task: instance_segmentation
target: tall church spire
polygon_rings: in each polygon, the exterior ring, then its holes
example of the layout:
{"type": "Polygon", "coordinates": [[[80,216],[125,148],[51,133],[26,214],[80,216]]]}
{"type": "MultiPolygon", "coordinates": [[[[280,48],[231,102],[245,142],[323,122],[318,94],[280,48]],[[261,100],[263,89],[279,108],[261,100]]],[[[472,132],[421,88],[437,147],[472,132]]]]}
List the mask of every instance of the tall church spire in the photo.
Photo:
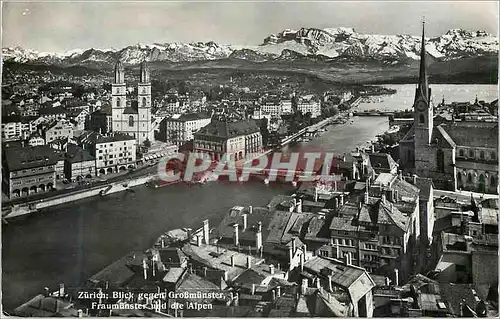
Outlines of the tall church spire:
{"type": "Polygon", "coordinates": [[[425,21],[423,21],[422,24],[422,38],[421,42],[420,63],[420,70],[419,75],[418,90],[423,98],[428,103],[430,102],[429,95],[428,81],[426,69],[426,61],[425,38],[425,21]]]}

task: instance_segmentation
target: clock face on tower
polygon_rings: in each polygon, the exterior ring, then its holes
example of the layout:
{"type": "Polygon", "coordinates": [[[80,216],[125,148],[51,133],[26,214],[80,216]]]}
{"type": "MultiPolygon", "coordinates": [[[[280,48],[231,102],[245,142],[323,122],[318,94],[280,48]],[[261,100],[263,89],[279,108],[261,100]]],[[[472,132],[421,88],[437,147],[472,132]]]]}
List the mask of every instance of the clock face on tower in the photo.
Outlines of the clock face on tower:
{"type": "Polygon", "coordinates": [[[427,108],[427,104],[423,101],[418,101],[416,105],[416,108],[417,110],[422,112],[423,111],[427,108]]]}

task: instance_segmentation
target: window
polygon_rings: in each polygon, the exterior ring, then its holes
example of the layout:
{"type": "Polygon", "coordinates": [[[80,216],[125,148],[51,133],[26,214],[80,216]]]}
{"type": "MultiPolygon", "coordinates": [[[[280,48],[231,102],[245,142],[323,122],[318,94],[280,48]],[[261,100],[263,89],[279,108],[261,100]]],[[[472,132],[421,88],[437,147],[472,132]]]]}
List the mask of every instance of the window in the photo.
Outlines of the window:
{"type": "Polygon", "coordinates": [[[465,153],[463,149],[460,149],[459,151],[459,155],[460,157],[464,157],[465,155],[465,153]]]}
{"type": "Polygon", "coordinates": [[[425,118],[423,114],[420,114],[419,118],[419,122],[420,124],[424,124],[425,122],[425,118]]]}
{"type": "Polygon", "coordinates": [[[457,175],[457,180],[460,184],[462,181],[462,174],[459,172],[457,175]]]}
{"type": "Polygon", "coordinates": [[[495,176],[491,176],[490,181],[490,183],[491,187],[495,187],[497,183],[496,184],[496,180],[495,176]]]}
{"type": "Polygon", "coordinates": [[[131,114],[131,116],[129,116],[129,120],[128,123],[129,127],[133,127],[134,125],[134,118],[131,114]]]}
{"type": "Polygon", "coordinates": [[[326,251],[321,250],[320,252],[320,256],[324,256],[327,257],[328,256],[328,252],[326,251]]]}
{"type": "Polygon", "coordinates": [[[490,155],[491,159],[494,160],[496,159],[496,155],[495,152],[491,152],[490,155]]]}
{"type": "Polygon", "coordinates": [[[485,158],[485,154],[484,151],[481,150],[480,153],[480,159],[484,159],[485,158]]]}
{"type": "Polygon", "coordinates": [[[116,101],[116,107],[120,107],[121,105],[121,99],[118,97],[116,101]]]}
{"type": "Polygon", "coordinates": [[[473,150],[469,150],[469,156],[470,158],[474,158],[474,151],[473,150]]]}
{"type": "Polygon", "coordinates": [[[142,102],[143,107],[146,107],[147,105],[147,101],[146,97],[143,97],[142,102]]]}
{"type": "Polygon", "coordinates": [[[438,171],[443,172],[444,172],[445,165],[444,162],[444,153],[440,148],[437,152],[437,161],[438,171]]]}
{"type": "Polygon", "coordinates": [[[102,160],[104,158],[101,156],[99,156],[99,160],[102,160]]]}
{"type": "Polygon", "coordinates": [[[468,173],[467,177],[467,181],[468,183],[472,183],[472,174],[470,173],[468,173]]]}

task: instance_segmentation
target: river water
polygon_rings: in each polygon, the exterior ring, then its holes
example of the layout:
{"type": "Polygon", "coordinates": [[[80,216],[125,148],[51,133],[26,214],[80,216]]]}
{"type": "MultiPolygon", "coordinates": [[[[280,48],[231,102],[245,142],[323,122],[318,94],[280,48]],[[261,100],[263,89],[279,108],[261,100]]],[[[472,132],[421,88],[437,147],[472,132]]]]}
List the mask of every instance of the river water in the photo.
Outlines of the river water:
{"type": "MultiPolygon", "coordinates": [[[[94,198],[54,208],[42,214],[30,216],[21,221],[12,223],[2,228],[2,296],[4,309],[10,310],[42,291],[45,286],[53,289],[62,281],[69,287],[75,287],[93,274],[132,250],[143,249],[153,244],[154,240],[166,230],[185,227],[200,227],[203,219],[208,218],[212,226],[217,225],[230,208],[236,205],[250,205],[259,206],[266,205],[274,195],[286,193],[292,189],[290,185],[275,185],[268,187],[261,182],[239,184],[223,184],[213,183],[201,186],[174,185],[156,189],[141,187],[135,189],[135,193],[123,192],[103,198],[94,198]]],[[[348,152],[388,129],[388,119],[384,117],[360,117],[347,124],[330,127],[325,134],[306,144],[297,144],[291,147],[286,147],[284,151],[310,150],[340,153],[348,152]]],[[[399,101],[393,104],[394,108],[399,101]]]]}
{"type": "MultiPolygon", "coordinates": [[[[430,84],[434,104],[439,104],[444,96],[445,103],[458,102],[474,102],[476,96],[481,100],[488,102],[498,99],[498,85],[466,85],[460,84],[456,85],[442,84],[430,84]]],[[[370,103],[362,102],[358,107],[361,111],[374,109],[383,110],[402,110],[411,109],[415,94],[415,84],[401,84],[397,85],[381,85],[385,87],[396,89],[398,92],[392,95],[382,96],[380,101],[370,103]]]]}

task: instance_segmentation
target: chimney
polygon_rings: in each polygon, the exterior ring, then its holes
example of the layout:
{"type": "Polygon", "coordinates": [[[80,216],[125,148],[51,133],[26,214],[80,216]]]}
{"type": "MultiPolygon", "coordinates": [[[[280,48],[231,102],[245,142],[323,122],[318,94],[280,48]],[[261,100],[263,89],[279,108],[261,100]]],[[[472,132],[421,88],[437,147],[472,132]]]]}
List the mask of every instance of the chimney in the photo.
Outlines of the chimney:
{"type": "Polygon", "coordinates": [[[316,288],[319,289],[321,288],[321,282],[319,277],[316,277],[316,288]]]}
{"type": "Polygon", "coordinates": [[[155,265],[155,260],[154,258],[152,259],[151,260],[152,276],[155,277],[155,270],[156,272],[155,265]]]}
{"type": "Polygon", "coordinates": [[[413,174],[412,178],[413,176],[413,184],[415,185],[416,184],[417,176],[416,174],[413,174]]]}
{"type": "Polygon", "coordinates": [[[251,256],[247,256],[247,269],[250,269],[251,267],[251,256]]]}
{"type": "Polygon", "coordinates": [[[339,207],[339,200],[336,196],[335,200],[335,204],[334,209],[338,209],[339,207]]]}
{"type": "Polygon", "coordinates": [[[297,200],[294,196],[293,201],[293,206],[296,207],[297,205],[297,200]]]}
{"type": "Polygon", "coordinates": [[[302,254],[300,256],[300,266],[302,272],[304,268],[304,262],[305,256],[306,255],[302,254]]]}
{"type": "Polygon", "coordinates": [[[47,297],[50,295],[49,289],[50,288],[46,287],[44,289],[44,296],[47,297]]]}
{"type": "Polygon", "coordinates": [[[192,235],[192,229],[190,228],[188,228],[186,232],[187,232],[187,237],[188,243],[191,239],[192,235]]]}
{"type": "Polygon", "coordinates": [[[207,219],[203,221],[203,235],[205,243],[206,244],[208,245],[209,243],[209,235],[210,231],[209,224],[209,220],[207,219]]]}
{"type": "Polygon", "coordinates": [[[274,275],[275,271],[274,265],[270,264],[272,265],[269,265],[270,274],[273,275],[274,275]]]}
{"type": "Polygon", "coordinates": [[[165,248],[165,241],[163,237],[161,239],[161,248],[165,248]]]}
{"type": "Polygon", "coordinates": [[[247,218],[248,216],[245,212],[242,216],[242,229],[244,232],[247,228],[247,218]]]}
{"type": "Polygon", "coordinates": [[[238,307],[239,305],[239,293],[236,293],[234,301],[234,306],[238,307]]]}
{"type": "Polygon", "coordinates": [[[293,249],[290,245],[288,248],[289,255],[289,259],[290,267],[293,259],[293,249]]]}
{"type": "Polygon", "coordinates": [[[384,192],[381,196],[382,202],[384,204],[386,204],[386,195],[384,192]]]}
{"type": "Polygon", "coordinates": [[[319,201],[318,200],[318,192],[317,185],[314,189],[315,193],[314,192],[315,202],[319,201]]]}
{"type": "Polygon", "coordinates": [[[390,286],[390,280],[387,276],[385,279],[385,284],[386,286],[390,286]]]}
{"type": "Polygon", "coordinates": [[[308,280],[309,279],[306,278],[302,279],[301,292],[302,295],[305,295],[308,287],[308,280]]]}
{"type": "Polygon", "coordinates": [[[233,254],[231,257],[231,266],[234,267],[235,265],[235,257],[233,254]]]}
{"type": "Polygon", "coordinates": [[[256,285],[254,284],[252,284],[252,293],[250,294],[255,295],[255,293],[256,285]]]}
{"type": "Polygon", "coordinates": [[[239,244],[239,228],[238,230],[239,225],[238,224],[234,224],[233,226],[234,238],[234,243],[237,247],[239,244]]]}
{"type": "Polygon", "coordinates": [[[296,209],[297,213],[302,213],[302,199],[299,199],[297,203],[296,209]]]}
{"type": "Polygon", "coordinates": [[[296,250],[296,238],[294,237],[293,236],[291,241],[292,243],[292,253],[295,254],[296,250]]]}
{"type": "Polygon", "coordinates": [[[197,242],[197,246],[200,247],[202,246],[202,237],[199,235],[196,236],[197,242]]]}
{"type": "Polygon", "coordinates": [[[399,271],[396,267],[396,269],[394,269],[395,277],[395,286],[399,286],[399,271]]]}
{"type": "Polygon", "coordinates": [[[145,259],[143,259],[143,273],[144,279],[147,279],[147,264],[145,259]]]}
{"type": "Polygon", "coordinates": [[[367,204],[368,204],[369,200],[369,193],[368,186],[365,191],[364,199],[364,203],[367,204]]]}
{"type": "Polygon", "coordinates": [[[340,246],[338,243],[336,246],[336,258],[340,260],[341,258],[340,246]]]}
{"type": "Polygon", "coordinates": [[[60,303],[58,299],[55,299],[54,302],[54,314],[60,313],[59,312],[59,303],[60,303]]]}
{"type": "Polygon", "coordinates": [[[275,301],[276,299],[276,291],[274,290],[272,290],[272,300],[275,301]]]}
{"type": "Polygon", "coordinates": [[[203,267],[203,276],[206,277],[207,277],[207,269],[208,271],[207,267],[203,267]]]}
{"type": "Polygon", "coordinates": [[[277,297],[280,297],[281,295],[281,288],[282,287],[278,286],[276,288],[277,297]]]}
{"type": "Polygon", "coordinates": [[[304,255],[305,256],[307,252],[307,246],[305,243],[302,248],[304,255]]]}
{"type": "Polygon", "coordinates": [[[332,281],[332,275],[330,275],[332,274],[328,275],[328,288],[330,292],[333,292],[332,281]]]}
{"type": "Polygon", "coordinates": [[[249,206],[249,214],[252,214],[253,212],[253,207],[251,206],[249,206]]]}
{"type": "Polygon", "coordinates": [[[61,283],[59,286],[59,297],[62,298],[65,296],[65,288],[64,283],[61,283]]]}
{"type": "Polygon", "coordinates": [[[344,204],[344,194],[341,194],[340,197],[340,206],[343,206],[344,204]]]}
{"type": "Polygon", "coordinates": [[[80,309],[79,308],[77,312],[78,314],[78,318],[82,318],[83,316],[83,311],[80,309]]]}

